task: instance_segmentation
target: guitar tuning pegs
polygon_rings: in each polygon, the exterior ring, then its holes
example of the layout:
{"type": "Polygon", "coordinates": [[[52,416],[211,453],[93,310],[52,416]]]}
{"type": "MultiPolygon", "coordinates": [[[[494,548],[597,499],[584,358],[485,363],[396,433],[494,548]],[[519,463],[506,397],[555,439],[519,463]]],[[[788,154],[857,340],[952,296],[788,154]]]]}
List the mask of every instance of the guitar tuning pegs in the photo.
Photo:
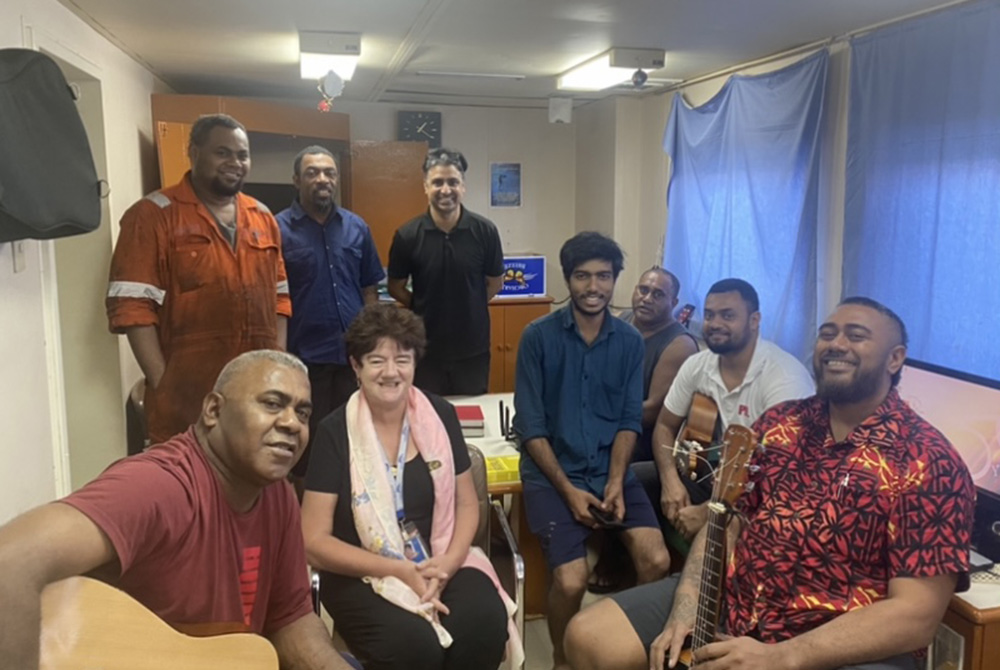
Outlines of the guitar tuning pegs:
{"type": "Polygon", "coordinates": [[[745,486],[745,491],[749,493],[750,492],[754,490],[755,486],[755,482],[748,482],[745,486]]]}
{"type": "Polygon", "coordinates": [[[747,467],[750,474],[757,474],[761,471],[761,467],[757,465],[751,465],[747,467]]]}

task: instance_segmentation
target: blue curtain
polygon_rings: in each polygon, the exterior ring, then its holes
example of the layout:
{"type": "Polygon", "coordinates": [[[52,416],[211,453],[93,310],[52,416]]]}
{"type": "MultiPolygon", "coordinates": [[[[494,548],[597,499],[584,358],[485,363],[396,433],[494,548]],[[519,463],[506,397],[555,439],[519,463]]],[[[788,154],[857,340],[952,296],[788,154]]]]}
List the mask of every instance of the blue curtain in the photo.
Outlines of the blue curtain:
{"type": "Polygon", "coordinates": [[[700,107],[690,109],[679,95],[675,96],[664,139],[664,149],[673,162],[668,194],[669,220],[663,264],[681,279],[684,300],[701,306],[709,287],[720,278],[739,277],[752,283],[761,297],[762,334],[800,358],[811,352],[816,326],[816,242],[820,130],[829,56],[824,50],[785,68],[760,76],[733,76],[716,96],[700,107]]]}
{"type": "Polygon", "coordinates": [[[911,333],[909,353],[913,358],[996,379],[1000,378],[1000,350],[995,339],[1000,317],[1000,3],[993,1],[964,5],[853,39],[846,186],[843,281],[843,295],[863,294],[882,301],[900,314],[911,333]]]}

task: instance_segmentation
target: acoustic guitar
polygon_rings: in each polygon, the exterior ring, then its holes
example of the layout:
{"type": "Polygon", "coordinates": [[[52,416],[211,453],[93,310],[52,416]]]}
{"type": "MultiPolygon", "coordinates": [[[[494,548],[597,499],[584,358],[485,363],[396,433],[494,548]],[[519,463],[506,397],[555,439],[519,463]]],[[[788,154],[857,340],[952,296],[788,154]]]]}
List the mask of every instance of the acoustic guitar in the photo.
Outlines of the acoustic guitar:
{"type": "Polygon", "coordinates": [[[715,641],[724,587],[724,577],[726,572],[727,538],[726,527],[734,505],[743,492],[752,488],[752,483],[747,485],[748,462],[757,445],[755,433],[749,428],[737,425],[728,427],[721,444],[721,457],[716,470],[712,496],[708,504],[709,512],[705,550],[700,582],[695,626],[691,636],[691,648],[683,650],[680,660],[685,668],[690,668],[693,664],[692,652],[715,641]]]}
{"type": "Polygon", "coordinates": [[[42,616],[40,670],[278,670],[277,653],[265,638],[247,632],[213,637],[191,637],[176,631],[124,592],[90,578],[75,577],[50,584],[43,592],[41,603],[42,616]]]}
{"type": "Polygon", "coordinates": [[[688,476],[693,480],[706,476],[710,469],[704,456],[712,447],[715,430],[719,415],[718,408],[713,399],[706,395],[696,392],[693,396],[688,415],[678,434],[674,447],[674,455],[677,466],[682,476],[688,476]]]}

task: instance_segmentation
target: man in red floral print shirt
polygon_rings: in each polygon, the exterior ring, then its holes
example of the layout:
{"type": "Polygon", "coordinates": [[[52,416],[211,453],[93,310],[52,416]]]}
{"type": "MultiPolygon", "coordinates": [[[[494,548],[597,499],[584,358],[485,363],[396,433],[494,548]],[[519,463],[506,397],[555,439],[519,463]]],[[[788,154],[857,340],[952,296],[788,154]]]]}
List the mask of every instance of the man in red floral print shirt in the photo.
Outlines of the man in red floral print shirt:
{"type": "MultiPolygon", "coordinates": [[[[729,634],[695,653],[699,670],[786,668],[823,670],[849,666],[870,669],[914,670],[916,652],[928,645],[967,564],[974,505],[974,488],[968,470],[946,439],[899,398],[896,388],[906,353],[906,331],[901,319],[885,306],[864,297],[845,299],[820,328],[813,357],[818,395],[778,405],[765,413],[753,426],[766,449],[754,456],[753,489],[738,501],[739,515],[729,527],[734,556],[729,567],[721,626],[729,634]]],[[[696,539],[683,574],[617,594],[579,613],[567,632],[567,654],[575,670],[673,667],[694,623],[705,540],[703,532],[696,539]]]]}

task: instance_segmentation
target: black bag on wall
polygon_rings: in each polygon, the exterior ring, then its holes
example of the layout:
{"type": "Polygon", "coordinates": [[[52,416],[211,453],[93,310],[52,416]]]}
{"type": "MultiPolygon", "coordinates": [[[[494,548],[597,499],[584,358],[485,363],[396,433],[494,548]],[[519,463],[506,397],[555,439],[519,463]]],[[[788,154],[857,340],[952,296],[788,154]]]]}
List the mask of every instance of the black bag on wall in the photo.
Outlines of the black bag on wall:
{"type": "Polygon", "coordinates": [[[29,238],[44,239],[68,236],[92,231],[100,225],[100,185],[82,121],[76,108],[73,93],[56,63],[43,53],[24,49],[0,49],[0,242],[29,238]]]}

